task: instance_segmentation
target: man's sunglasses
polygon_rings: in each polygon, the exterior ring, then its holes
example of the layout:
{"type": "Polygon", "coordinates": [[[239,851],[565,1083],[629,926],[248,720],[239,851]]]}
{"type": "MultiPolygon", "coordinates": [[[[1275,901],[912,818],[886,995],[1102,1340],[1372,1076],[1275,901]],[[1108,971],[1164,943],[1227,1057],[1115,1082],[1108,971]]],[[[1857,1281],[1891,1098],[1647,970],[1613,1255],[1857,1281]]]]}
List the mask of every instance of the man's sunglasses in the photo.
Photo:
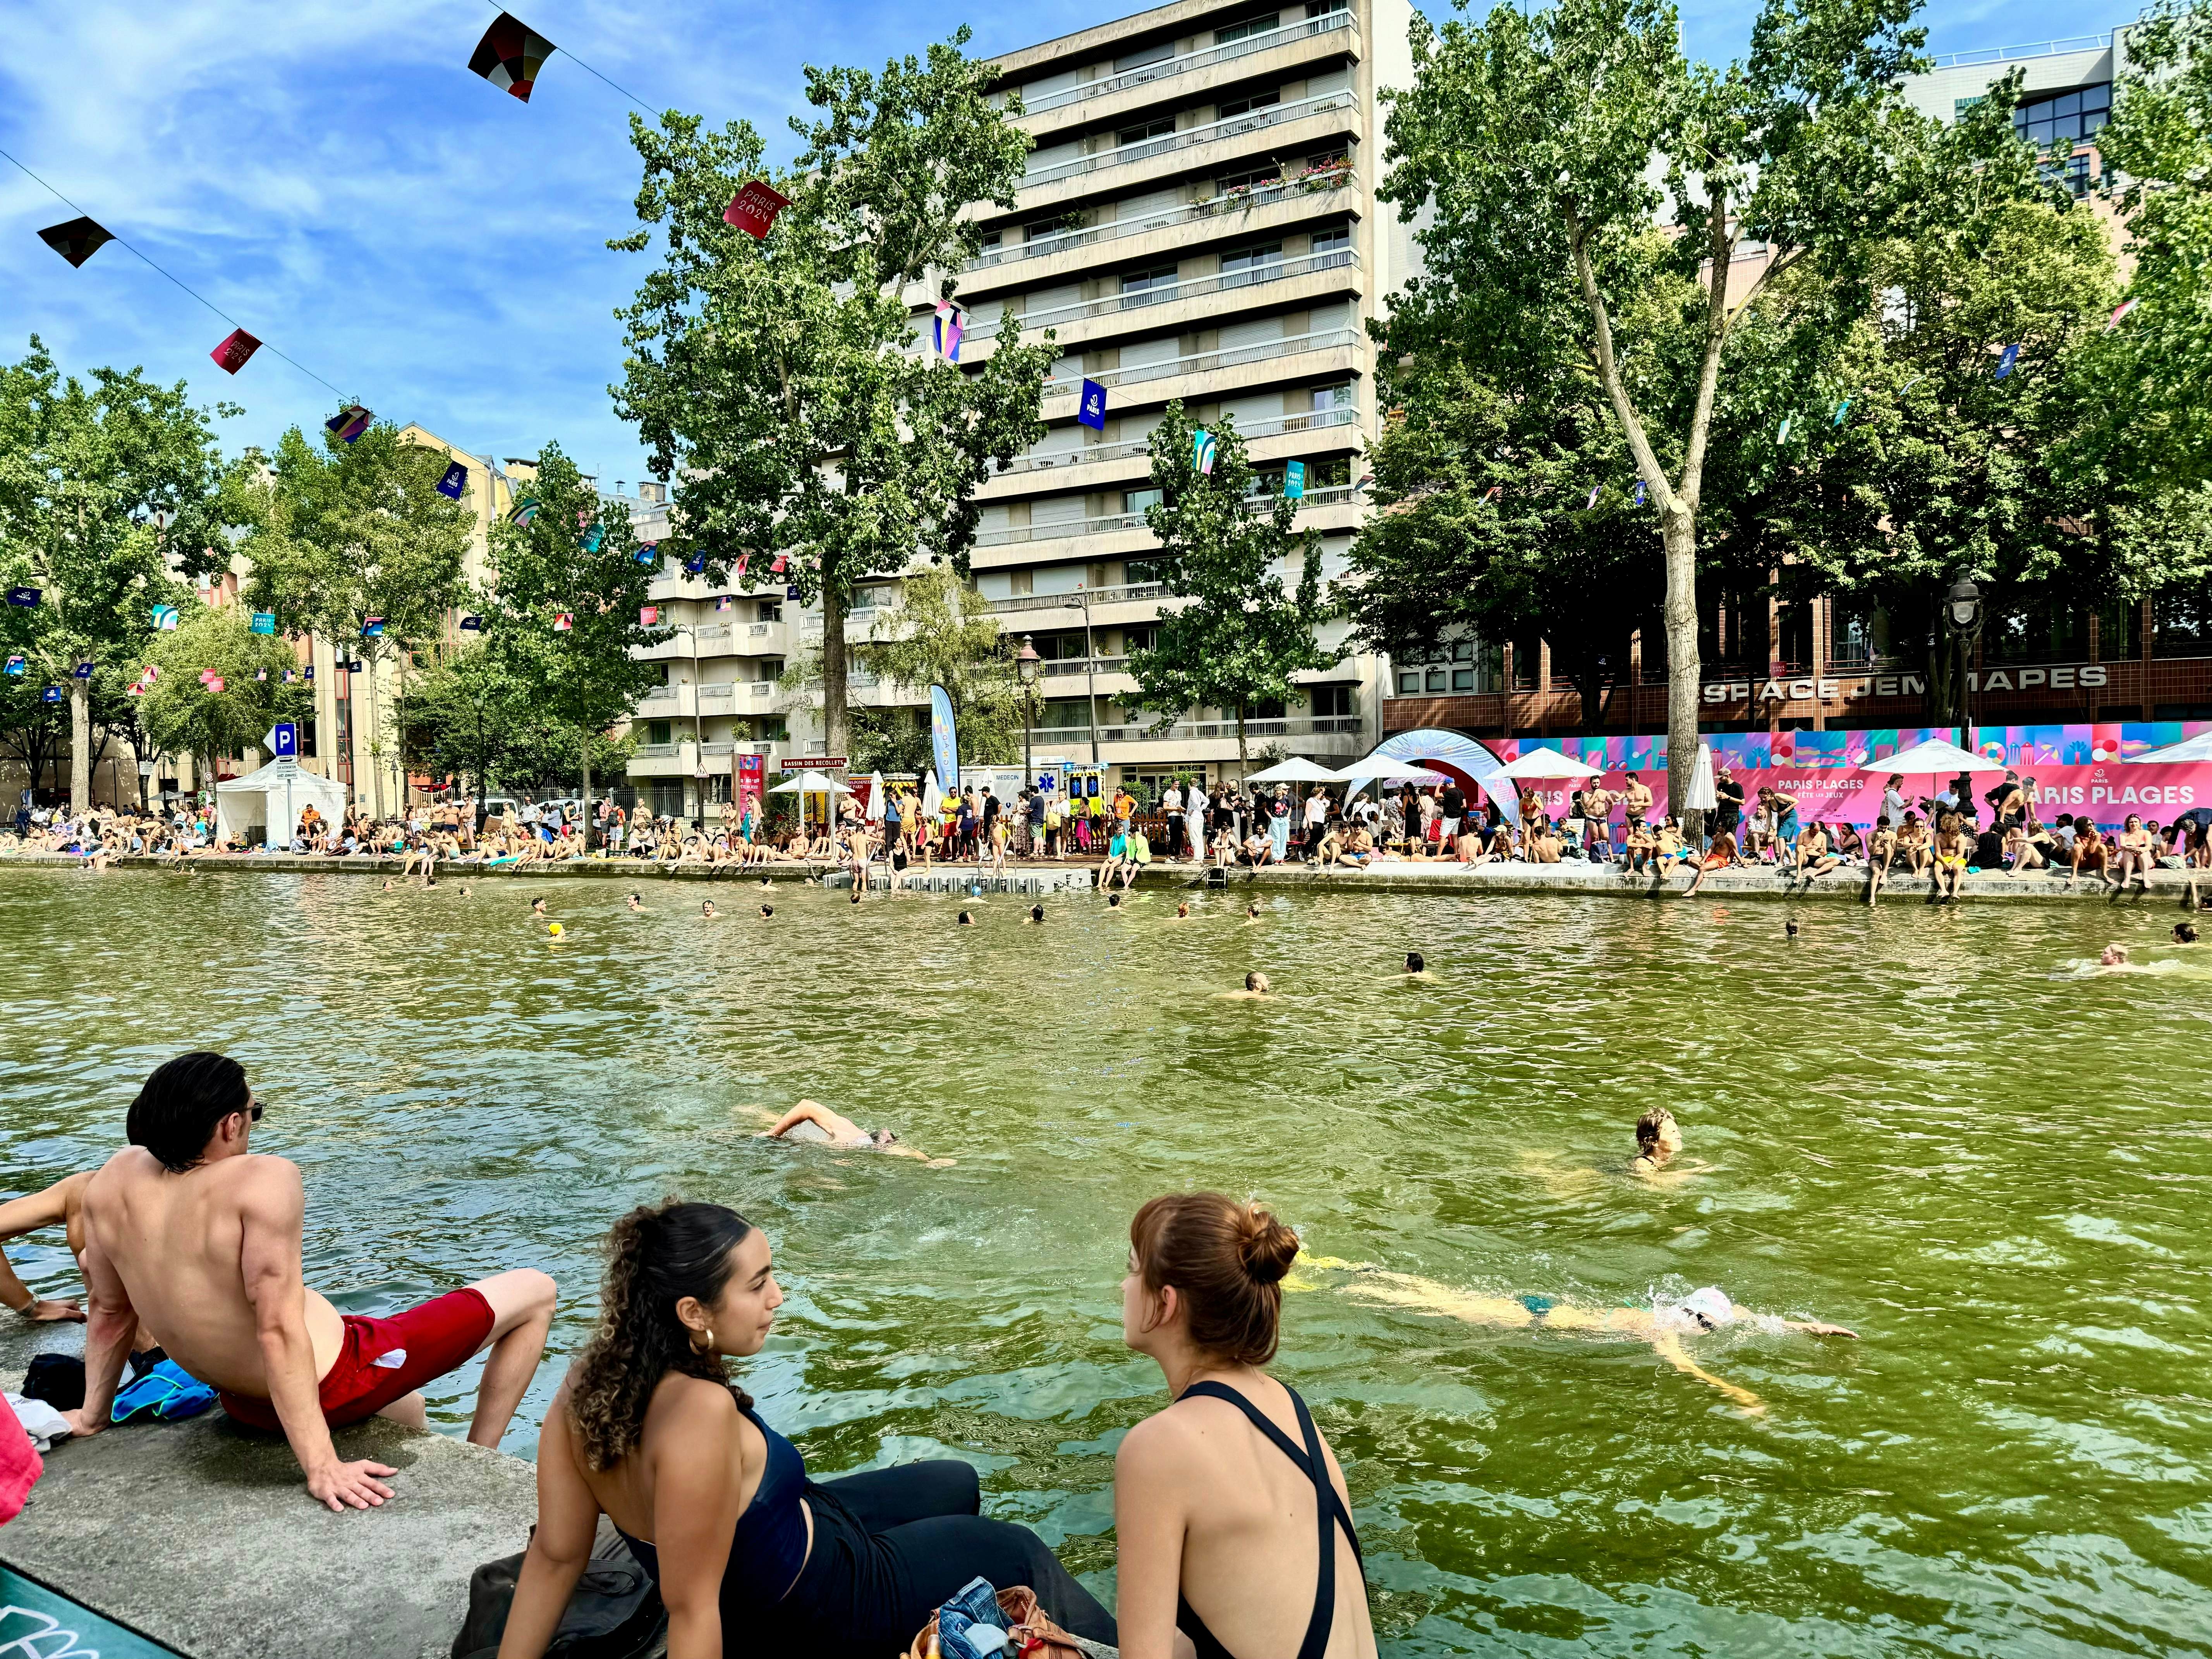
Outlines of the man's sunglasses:
{"type": "Polygon", "coordinates": [[[260,1102],[250,1098],[247,1111],[250,1122],[258,1123],[262,1120],[265,1108],[260,1102]]]}

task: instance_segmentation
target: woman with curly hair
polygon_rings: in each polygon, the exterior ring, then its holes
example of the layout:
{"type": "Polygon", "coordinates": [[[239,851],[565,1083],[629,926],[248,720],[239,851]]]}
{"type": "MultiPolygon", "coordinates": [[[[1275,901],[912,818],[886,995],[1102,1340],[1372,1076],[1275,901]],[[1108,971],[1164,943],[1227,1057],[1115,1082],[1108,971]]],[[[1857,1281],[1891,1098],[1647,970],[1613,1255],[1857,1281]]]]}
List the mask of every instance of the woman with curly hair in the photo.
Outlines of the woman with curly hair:
{"type": "Polygon", "coordinates": [[[1115,1622],[1028,1528],[982,1517],[973,1467],[951,1460],[911,1464],[820,1482],[810,1480],[798,1450],[764,1422],[728,1374],[726,1358],[760,1352],[782,1301],[764,1235],[720,1205],[673,1201],[631,1212],[611,1230],[600,1325],[549,1410],[538,1456],[539,1511],[500,1650],[501,1659],[540,1659],[591,1554],[599,1516],[608,1515],[659,1587],[669,1615],[668,1659],[787,1650],[821,1659],[879,1659],[904,1650],[940,1605],[977,1575],[1002,1589],[1026,1583],[1063,1628],[1111,1645],[1115,1622]]]}
{"type": "Polygon", "coordinates": [[[1124,1343],[1161,1365],[1172,1403],[1130,1430],[1117,1451],[1115,1498],[1122,1654],[1128,1659],[1171,1659],[1186,1635],[1200,1659],[1373,1659],[1377,1650],[1344,1476],[1302,1399],[1265,1370],[1278,1349],[1282,1279],[1299,1250],[1297,1237],[1258,1204],[1240,1204],[1217,1192],[1157,1197],[1138,1212],[1130,1229],[1129,1271],[1122,1285],[1124,1343]]]}

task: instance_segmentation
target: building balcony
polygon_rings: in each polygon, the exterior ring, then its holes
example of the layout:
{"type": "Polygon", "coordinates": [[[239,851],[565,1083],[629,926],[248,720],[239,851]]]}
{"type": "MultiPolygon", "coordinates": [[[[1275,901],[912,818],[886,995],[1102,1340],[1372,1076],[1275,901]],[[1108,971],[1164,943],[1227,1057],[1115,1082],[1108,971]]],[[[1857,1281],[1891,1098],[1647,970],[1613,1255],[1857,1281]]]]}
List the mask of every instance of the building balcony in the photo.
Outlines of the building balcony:
{"type": "MultiPolygon", "coordinates": [[[[987,254],[968,268],[959,296],[970,306],[1014,290],[1082,276],[1101,266],[1138,265],[1161,259],[1184,259],[1212,245],[1239,242],[1290,231],[1313,220],[1340,218],[1358,213],[1363,204],[1356,180],[1349,171],[1318,169],[1310,188],[1304,174],[1278,185],[1206,198],[1157,213],[1041,237],[997,256],[987,254]]],[[[919,286],[908,291],[907,300],[918,321],[936,304],[931,292],[919,286]]],[[[998,322],[993,317],[974,324],[975,342],[979,347],[994,340],[998,322]]],[[[1250,281],[1272,281],[1272,267],[1248,274],[1250,281]]]]}
{"type": "Polygon", "coordinates": [[[1176,55],[1074,85],[1024,97],[1020,124],[1038,138],[1098,122],[1121,118],[1133,111],[1170,99],[1188,100],[1217,84],[1286,71],[1297,64],[1346,52],[1358,56],[1360,30],[1350,8],[1311,18],[1295,19],[1273,29],[1176,55]]]}
{"type": "MultiPolygon", "coordinates": [[[[1001,615],[1018,615],[1033,611],[1072,611],[1081,614],[1085,596],[1077,592],[1018,595],[986,601],[988,610],[1001,615]]],[[[1156,600],[1168,595],[1164,583],[1139,583],[1101,587],[1089,592],[1089,605],[1094,612],[1106,606],[1156,600]]]]}
{"type": "Polygon", "coordinates": [[[1136,391],[1133,400],[1117,400],[1113,413],[1127,415],[1133,401],[1139,407],[1163,404],[1178,398],[1188,404],[1205,401],[1259,382],[1349,375],[1364,368],[1368,340],[1361,328],[1344,328],[1313,331],[1246,345],[1195,353],[1129,367],[1087,371],[1075,367],[1047,378],[1041,417],[1048,424],[1073,420],[1082,381],[1091,378],[1109,389],[1126,388],[1136,391]]]}
{"type": "MultiPolygon", "coordinates": [[[[1237,723],[1233,720],[1178,721],[1162,729],[1147,724],[1102,725],[1097,731],[1103,760],[1127,762],[1149,758],[1235,758],[1238,733],[1237,723]],[[1206,746],[1206,755],[1175,756],[1167,750],[1191,745],[1206,746]],[[1216,753],[1213,746],[1224,744],[1226,753],[1216,753]],[[1130,751],[1152,749],[1152,755],[1130,751]]],[[[1309,755],[1340,754],[1350,757],[1364,752],[1368,721],[1363,715],[1247,720],[1243,734],[1248,751],[1270,742],[1282,742],[1299,754],[1309,755]]],[[[1088,726],[1032,728],[1028,736],[1035,749],[1075,754],[1090,744],[1091,733],[1088,726]]]]}
{"type": "Polygon", "coordinates": [[[1079,676],[1092,678],[1107,675],[1125,675],[1127,671],[1127,659],[1125,655],[1088,659],[1064,659],[1048,661],[1042,665],[1042,677],[1048,678],[1079,676]]]}
{"type": "MultiPolygon", "coordinates": [[[[1020,526],[979,533],[974,544],[977,549],[1109,534],[1148,528],[1144,513],[1126,513],[1052,524],[1020,526]]],[[[1342,485],[1308,490],[1301,499],[1304,507],[1328,507],[1350,501],[1353,496],[1352,486],[1342,485]]],[[[1268,495],[1245,498],[1248,509],[1256,512],[1267,508],[1275,498],[1268,495]]]]}
{"type": "Polygon", "coordinates": [[[1111,186],[1119,187],[1176,173],[1203,171],[1223,155],[1249,149],[1237,141],[1256,133],[1269,133],[1269,148],[1291,154],[1328,138],[1344,136],[1358,138],[1360,125],[1357,96],[1348,89],[1316,95],[1186,129],[1151,140],[1066,160],[1026,172],[1016,185],[1024,213],[1111,186]],[[1121,176],[1121,169],[1139,167],[1144,170],[1121,176]],[[1172,158],[1158,167],[1145,165],[1172,158]]]}
{"type": "MultiPolygon", "coordinates": [[[[976,500],[986,502],[1031,496],[1048,488],[1061,494],[1138,484],[1149,476],[1150,440],[1143,439],[1041,454],[1018,456],[1005,473],[994,473],[976,492],[976,500]]],[[[1359,447],[1358,410],[1349,405],[1304,414],[1237,424],[1238,433],[1247,440],[1249,458],[1256,464],[1359,447]]]]}

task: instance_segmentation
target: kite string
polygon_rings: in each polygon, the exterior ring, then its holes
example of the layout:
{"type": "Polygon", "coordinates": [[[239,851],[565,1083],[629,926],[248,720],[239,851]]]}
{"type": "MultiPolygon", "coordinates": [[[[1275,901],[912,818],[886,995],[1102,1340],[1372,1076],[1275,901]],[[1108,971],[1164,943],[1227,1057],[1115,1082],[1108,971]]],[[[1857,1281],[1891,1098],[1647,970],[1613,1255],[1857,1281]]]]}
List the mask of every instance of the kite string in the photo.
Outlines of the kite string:
{"type": "MultiPolygon", "coordinates": [[[[642,110],[650,117],[656,116],[658,112],[639,98],[588,64],[570,49],[556,47],[556,51],[563,52],[582,68],[642,110]]],[[[502,0],[485,0],[495,11],[506,15],[502,0]]]]}
{"type": "MultiPolygon", "coordinates": [[[[121,246],[216,314],[243,332],[243,324],[163,267],[125,238],[109,231],[110,239],[121,246]]],[[[5,149],[0,148],[0,157],[4,157],[26,175],[82,216],[90,217],[87,211],[5,149]]],[[[298,362],[278,348],[263,342],[262,346],[307,377],[325,386],[343,400],[347,395],[329,381],[298,362]]]]}

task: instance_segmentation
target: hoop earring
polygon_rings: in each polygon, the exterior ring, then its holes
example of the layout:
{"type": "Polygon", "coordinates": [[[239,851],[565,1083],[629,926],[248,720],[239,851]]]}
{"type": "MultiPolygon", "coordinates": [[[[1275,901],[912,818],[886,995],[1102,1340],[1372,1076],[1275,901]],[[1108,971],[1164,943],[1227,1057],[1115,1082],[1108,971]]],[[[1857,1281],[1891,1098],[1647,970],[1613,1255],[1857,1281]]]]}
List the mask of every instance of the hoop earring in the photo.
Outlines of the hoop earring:
{"type": "Polygon", "coordinates": [[[694,1352],[702,1355],[713,1352],[714,1341],[714,1333],[710,1326],[704,1330],[704,1344],[693,1343],[694,1352]]]}

